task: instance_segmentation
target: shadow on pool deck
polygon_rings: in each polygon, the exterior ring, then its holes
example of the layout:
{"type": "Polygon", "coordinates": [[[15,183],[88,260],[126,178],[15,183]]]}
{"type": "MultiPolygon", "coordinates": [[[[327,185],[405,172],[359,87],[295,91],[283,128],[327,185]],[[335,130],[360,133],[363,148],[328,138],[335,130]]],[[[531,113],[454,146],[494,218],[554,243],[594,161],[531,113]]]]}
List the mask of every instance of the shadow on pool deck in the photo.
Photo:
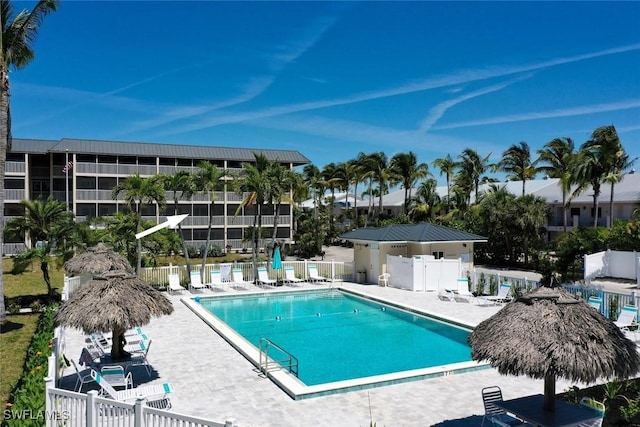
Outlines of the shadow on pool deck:
{"type": "Polygon", "coordinates": [[[479,426],[482,422],[483,416],[473,415],[473,416],[457,419],[452,420],[448,420],[432,425],[432,427],[475,427],[479,426]]]}

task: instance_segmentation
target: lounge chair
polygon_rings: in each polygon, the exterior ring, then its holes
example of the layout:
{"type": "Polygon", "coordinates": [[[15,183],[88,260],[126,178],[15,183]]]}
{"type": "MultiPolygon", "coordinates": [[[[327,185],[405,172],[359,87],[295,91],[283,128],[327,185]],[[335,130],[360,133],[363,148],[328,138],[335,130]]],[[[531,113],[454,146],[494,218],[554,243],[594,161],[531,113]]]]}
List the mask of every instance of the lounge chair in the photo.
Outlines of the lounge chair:
{"type": "Polygon", "coordinates": [[[595,296],[590,296],[588,299],[588,305],[594,308],[599,312],[601,311],[602,304],[603,302],[602,298],[595,296]]]}
{"type": "Polygon", "coordinates": [[[510,415],[504,410],[496,406],[495,402],[503,400],[502,393],[500,387],[494,386],[489,387],[482,388],[482,395],[485,412],[482,422],[481,427],[483,427],[485,420],[489,420],[494,425],[505,427],[525,426],[526,423],[510,415]]]}
{"type": "Polygon", "coordinates": [[[76,373],[77,379],[74,387],[74,391],[81,392],[83,385],[92,382],[93,380],[90,373],[91,368],[84,369],[83,372],[79,370],[75,361],[72,360],[70,361],[73,366],[76,373]]]}
{"type": "Polygon", "coordinates": [[[171,295],[172,292],[181,292],[187,290],[182,286],[180,284],[180,278],[178,274],[169,274],[168,279],[169,277],[168,291],[171,295]]]}
{"type": "Polygon", "coordinates": [[[390,274],[388,273],[384,273],[378,276],[378,286],[381,286],[388,287],[389,285],[390,274]]]}
{"type": "Polygon", "coordinates": [[[292,285],[304,282],[304,280],[300,279],[295,276],[295,271],[293,267],[286,267],[284,268],[285,274],[284,283],[292,285]]]}
{"type": "Polygon", "coordinates": [[[252,283],[244,279],[243,270],[240,268],[235,268],[232,270],[232,274],[233,284],[242,287],[246,289],[249,289],[249,285],[252,283]]]}
{"type": "Polygon", "coordinates": [[[257,269],[258,273],[258,283],[261,287],[263,285],[268,286],[277,286],[277,281],[268,277],[268,272],[266,268],[264,267],[260,267],[257,269]]]}
{"type": "Polygon", "coordinates": [[[457,289],[454,293],[454,299],[457,301],[461,300],[467,302],[472,303],[476,298],[473,293],[469,291],[469,283],[468,278],[457,278],[457,289]]]}
{"type": "Polygon", "coordinates": [[[636,321],[636,317],[638,312],[638,308],[636,306],[627,305],[623,306],[617,319],[614,323],[617,326],[622,330],[630,331],[634,333],[635,337],[637,324],[636,321]]]}
{"type": "Polygon", "coordinates": [[[151,369],[148,360],[148,354],[152,341],[153,340],[149,340],[148,344],[143,342],[139,344],[137,349],[132,349],[131,356],[127,362],[127,366],[144,366],[147,374],[151,375],[151,369]]]}
{"type": "Polygon", "coordinates": [[[133,381],[132,376],[130,371],[125,376],[125,369],[120,365],[106,365],[101,367],[100,372],[102,376],[111,386],[116,387],[125,387],[125,389],[133,388],[133,381]]]}
{"type": "Polygon", "coordinates": [[[319,275],[317,265],[312,264],[308,266],[309,277],[309,281],[316,282],[324,282],[328,280],[328,279],[319,275]]]}
{"type": "Polygon", "coordinates": [[[201,291],[201,290],[206,288],[206,287],[202,282],[200,274],[200,272],[193,272],[193,270],[190,274],[190,290],[194,290],[201,291]]]}
{"type": "Polygon", "coordinates": [[[507,283],[502,283],[498,290],[498,294],[493,296],[486,296],[478,297],[479,300],[483,300],[487,302],[496,303],[502,303],[511,301],[512,297],[509,295],[511,291],[511,284],[507,283]]]}
{"type": "Polygon", "coordinates": [[[221,272],[218,270],[212,270],[210,273],[210,283],[207,284],[213,289],[218,286],[221,290],[224,290],[225,283],[222,281],[221,272]]]}
{"type": "Polygon", "coordinates": [[[101,388],[106,395],[110,396],[114,400],[131,403],[131,402],[141,398],[145,399],[147,406],[151,406],[156,408],[167,409],[171,407],[170,401],[166,396],[174,391],[173,387],[170,383],[166,383],[154,385],[149,385],[117,391],[113,387],[102,375],[94,370],[91,370],[91,376],[101,388]]]}
{"type": "Polygon", "coordinates": [[[604,404],[593,399],[587,397],[583,397],[580,402],[580,406],[586,408],[594,413],[594,419],[584,422],[580,423],[577,427],[598,427],[602,426],[603,421],[605,413],[605,408],[604,404]]]}

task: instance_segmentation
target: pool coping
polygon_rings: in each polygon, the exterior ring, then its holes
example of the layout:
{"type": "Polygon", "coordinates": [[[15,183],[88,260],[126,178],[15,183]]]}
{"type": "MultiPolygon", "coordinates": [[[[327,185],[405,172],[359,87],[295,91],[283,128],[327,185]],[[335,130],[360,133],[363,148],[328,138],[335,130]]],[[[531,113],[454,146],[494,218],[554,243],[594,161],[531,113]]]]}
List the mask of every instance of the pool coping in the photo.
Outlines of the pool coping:
{"type": "MultiPolygon", "coordinates": [[[[298,400],[345,392],[379,387],[411,381],[447,376],[476,370],[489,368],[491,364],[472,361],[456,363],[378,375],[314,385],[306,385],[294,375],[283,369],[269,371],[265,375],[294,400],[298,400]]],[[[193,312],[258,369],[260,365],[260,350],[222,321],[199,304],[200,295],[187,297],[182,297],[181,301],[193,312]]],[[[400,310],[432,318],[472,330],[475,325],[413,307],[401,304],[365,293],[343,288],[339,286],[334,286],[330,289],[334,289],[393,307],[400,310]]],[[[290,289],[248,292],[242,294],[243,296],[262,295],[281,293],[310,292],[309,289],[290,289]]],[[[221,299],[234,297],[239,295],[206,295],[206,299],[221,299]]],[[[314,290],[323,290],[320,286],[314,290]]]]}

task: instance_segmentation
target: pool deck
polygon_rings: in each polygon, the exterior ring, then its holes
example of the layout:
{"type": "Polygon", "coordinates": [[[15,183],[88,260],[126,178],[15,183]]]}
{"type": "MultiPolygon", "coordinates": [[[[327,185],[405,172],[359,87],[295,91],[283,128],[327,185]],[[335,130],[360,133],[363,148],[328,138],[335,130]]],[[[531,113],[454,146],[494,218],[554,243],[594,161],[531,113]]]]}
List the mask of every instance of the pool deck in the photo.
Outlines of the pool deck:
{"type": "MultiPolygon", "coordinates": [[[[172,411],[222,422],[233,418],[239,427],[294,426],[335,426],[368,427],[371,420],[379,426],[430,426],[463,427],[480,425],[484,411],[481,396],[481,389],[486,386],[497,385],[501,387],[505,399],[543,393],[543,381],[524,377],[502,376],[493,368],[447,376],[294,401],[271,381],[263,377],[254,366],[200,319],[181,301],[181,297],[215,295],[221,292],[205,291],[201,293],[168,295],[176,310],[172,315],[154,319],[142,328],[152,341],[148,358],[153,371],[150,377],[142,367],[133,368],[134,385],[171,382],[176,390],[171,396],[172,411]]],[[[334,285],[427,311],[465,323],[476,324],[496,313],[501,307],[441,301],[435,293],[417,293],[398,289],[348,283],[334,285]]],[[[80,331],[67,329],[65,355],[77,361],[84,341],[80,331]]],[[[68,367],[61,383],[62,388],[72,388],[75,382],[75,373],[68,367]]],[[[573,383],[561,379],[556,382],[556,392],[565,391],[573,383]]],[[[248,291],[226,290],[224,294],[261,291],[270,292],[256,287],[248,291]]],[[[319,288],[322,286],[305,284],[299,288],[319,288]]]]}

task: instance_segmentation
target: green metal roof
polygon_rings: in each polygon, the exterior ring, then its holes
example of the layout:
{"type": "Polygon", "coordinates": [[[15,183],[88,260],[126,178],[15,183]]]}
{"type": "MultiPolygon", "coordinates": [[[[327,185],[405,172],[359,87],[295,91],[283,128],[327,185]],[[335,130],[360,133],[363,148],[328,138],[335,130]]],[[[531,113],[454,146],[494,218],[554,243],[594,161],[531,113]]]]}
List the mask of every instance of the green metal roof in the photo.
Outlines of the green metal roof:
{"type": "Polygon", "coordinates": [[[185,158],[215,160],[229,160],[250,162],[255,160],[253,153],[263,153],[269,160],[296,165],[307,164],[311,161],[296,150],[289,150],[228,147],[201,146],[187,145],[95,140],[64,138],[58,141],[14,138],[12,145],[12,152],[37,154],[56,153],[64,153],[67,149],[69,153],[80,154],[113,155],[176,158],[185,158]]]}
{"type": "Polygon", "coordinates": [[[360,228],[349,232],[341,236],[342,239],[384,242],[458,242],[486,242],[487,238],[482,236],[429,223],[423,223],[419,224],[401,224],[391,225],[380,228],[360,228]]]}

